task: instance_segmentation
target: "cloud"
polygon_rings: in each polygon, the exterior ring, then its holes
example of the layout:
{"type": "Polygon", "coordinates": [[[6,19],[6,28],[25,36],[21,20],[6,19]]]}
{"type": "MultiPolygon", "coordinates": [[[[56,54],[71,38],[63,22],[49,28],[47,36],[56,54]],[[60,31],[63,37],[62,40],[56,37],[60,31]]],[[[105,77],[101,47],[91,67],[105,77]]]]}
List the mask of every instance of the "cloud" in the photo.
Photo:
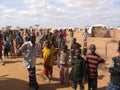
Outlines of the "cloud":
{"type": "Polygon", "coordinates": [[[97,4],[97,0],[75,0],[77,1],[73,0],[56,0],[59,2],[64,4],[68,7],[75,8],[82,8],[80,7],[84,8],[93,7],[97,6],[98,2],[97,4]]]}
{"type": "Polygon", "coordinates": [[[74,26],[78,27],[101,23],[109,25],[115,25],[120,23],[120,18],[119,20],[120,13],[119,15],[120,9],[120,5],[119,7],[120,0],[18,0],[21,4],[21,8],[23,4],[24,9],[17,8],[13,5],[15,0],[12,1],[8,3],[11,4],[11,2],[13,6],[11,8],[10,5],[0,5],[0,18],[1,20],[0,25],[7,24],[19,26],[18,25],[28,26],[36,24],[40,24],[40,26],[47,27],[70,27],[68,26],[76,27],[74,26]],[[14,23],[11,23],[11,19],[12,21],[14,23]]]}
{"type": "Polygon", "coordinates": [[[0,11],[4,11],[6,9],[5,6],[1,5],[0,6],[0,11]]]}
{"type": "Polygon", "coordinates": [[[75,0],[77,1],[73,0],[57,0],[57,2],[62,3],[68,7],[75,8],[80,8],[78,9],[83,8],[81,9],[87,8],[91,9],[92,8],[96,8],[94,9],[99,8],[100,8],[104,7],[109,6],[116,2],[119,2],[119,0],[75,0]]]}
{"type": "Polygon", "coordinates": [[[4,15],[0,17],[3,19],[13,19],[14,17],[10,15],[4,15]]]}
{"type": "Polygon", "coordinates": [[[16,9],[10,8],[5,7],[7,6],[1,5],[0,6],[0,12],[3,13],[7,14],[11,14],[16,12],[16,9]]]}
{"type": "Polygon", "coordinates": [[[52,5],[48,2],[45,2],[45,0],[25,0],[23,1],[25,5],[26,3],[28,10],[32,11],[30,12],[35,12],[37,16],[38,15],[42,15],[40,14],[45,15],[52,15],[57,16],[65,14],[65,11],[63,9],[59,8],[56,7],[52,5]]]}

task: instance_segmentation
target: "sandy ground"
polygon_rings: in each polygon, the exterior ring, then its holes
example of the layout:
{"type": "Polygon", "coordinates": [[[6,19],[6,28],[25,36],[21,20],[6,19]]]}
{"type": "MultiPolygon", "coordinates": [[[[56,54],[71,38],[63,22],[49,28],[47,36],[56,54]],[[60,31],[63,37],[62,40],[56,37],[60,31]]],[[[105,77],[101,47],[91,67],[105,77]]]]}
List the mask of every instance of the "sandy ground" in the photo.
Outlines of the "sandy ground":
{"type": "MultiPolygon", "coordinates": [[[[4,67],[0,62],[0,90],[35,90],[29,87],[28,86],[28,74],[26,69],[23,65],[22,61],[23,59],[22,57],[18,58],[13,58],[7,59],[9,58],[4,58],[4,56],[3,55],[3,59],[5,63],[4,67]]],[[[103,57],[104,57],[106,61],[106,62],[103,67],[101,64],[101,67],[103,68],[99,68],[98,85],[98,90],[106,90],[107,84],[108,86],[109,78],[109,72],[107,70],[108,67],[111,59],[114,56],[119,55],[116,52],[117,47],[117,43],[109,43],[107,46],[107,57],[105,58],[105,44],[109,41],[113,39],[119,40],[118,39],[120,38],[118,33],[120,33],[120,32],[117,32],[111,31],[112,38],[88,38],[88,45],[92,44],[90,43],[96,44],[97,48],[97,50],[96,52],[102,56],[103,57]]],[[[40,87],[39,90],[73,90],[71,86],[72,85],[60,85],[59,78],[59,68],[56,67],[56,65],[54,65],[53,80],[50,82],[45,81],[41,76],[41,75],[43,68],[43,64],[42,66],[43,60],[41,58],[37,58],[36,67],[36,72],[37,80],[39,84],[40,87]]],[[[82,44],[82,40],[81,38],[82,32],[78,31],[75,32],[75,36],[77,39],[77,43],[78,41],[81,45],[82,44]]],[[[87,90],[87,84],[85,84],[85,90],[87,90]]],[[[69,46],[69,42],[68,40],[68,44],[69,46]]],[[[69,37],[70,36],[66,37],[69,38],[69,37]]],[[[79,90],[79,86],[78,89],[79,90]]]]}

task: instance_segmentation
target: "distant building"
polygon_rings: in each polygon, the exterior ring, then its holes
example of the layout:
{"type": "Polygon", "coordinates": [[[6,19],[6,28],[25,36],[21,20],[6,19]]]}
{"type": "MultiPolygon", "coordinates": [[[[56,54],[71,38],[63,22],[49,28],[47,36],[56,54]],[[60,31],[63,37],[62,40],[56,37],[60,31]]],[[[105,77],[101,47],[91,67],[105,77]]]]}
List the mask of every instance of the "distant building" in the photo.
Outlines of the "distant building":
{"type": "Polygon", "coordinates": [[[93,25],[88,29],[88,33],[93,37],[110,37],[110,34],[108,29],[106,25],[98,24],[97,25],[93,25]]]}

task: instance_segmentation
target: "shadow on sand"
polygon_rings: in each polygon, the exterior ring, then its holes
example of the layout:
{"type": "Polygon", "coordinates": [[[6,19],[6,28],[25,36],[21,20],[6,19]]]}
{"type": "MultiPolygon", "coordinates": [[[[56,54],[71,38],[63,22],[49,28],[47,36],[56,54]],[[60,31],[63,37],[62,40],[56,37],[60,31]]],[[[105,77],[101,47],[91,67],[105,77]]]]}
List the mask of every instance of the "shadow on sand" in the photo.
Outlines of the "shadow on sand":
{"type": "Polygon", "coordinates": [[[33,89],[28,86],[28,82],[18,79],[12,78],[1,78],[0,76],[0,90],[35,90],[33,89]]]}
{"type": "Polygon", "coordinates": [[[107,88],[107,86],[103,86],[105,87],[98,88],[98,90],[106,90],[107,88]]]}
{"type": "MultiPolygon", "coordinates": [[[[0,79],[0,90],[36,90],[34,88],[30,88],[28,85],[28,82],[27,82],[23,80],[12,78],[2,78],[5,76],[1,76],[0,79]]],[[[59,83],[44,83],[46,84],[41,84],[39,85],[39,89],[37,90],[56,90],[60,88],[71,87],[68,85],[62,85],[59,83]]]]}
{"type": "Polygon", "coordinates": [[[10,64],[20,62],[22,62],[22,60],[17,60],[15,61],[4,61],[5,64],[10,64]]]}
{"type": "Polygon", "coordinates": [[[41,84],[39,89],[42,90],[55,90],[59,89],[60,90],[64,88],[70,87],[70,85],[62,85],[59,83],[50,83],[46,84],[41,84]]]}

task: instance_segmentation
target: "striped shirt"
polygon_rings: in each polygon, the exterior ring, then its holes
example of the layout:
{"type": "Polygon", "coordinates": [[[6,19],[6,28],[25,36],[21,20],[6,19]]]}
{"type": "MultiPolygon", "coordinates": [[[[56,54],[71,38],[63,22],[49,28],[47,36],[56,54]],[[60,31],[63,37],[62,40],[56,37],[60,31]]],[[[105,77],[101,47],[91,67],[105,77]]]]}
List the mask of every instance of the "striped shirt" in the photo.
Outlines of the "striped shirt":
{"type": "Polygon", "coordinates": [[[104,59],[103,59],[97,54],[96,53],[92,54],[91,53],[86,56],[87,62],[88,76],[88,77],[93,78],[97,78],[98,74],[97,68],[98,68],[99,63],[105,62],[104,61],[104,59]]]}

